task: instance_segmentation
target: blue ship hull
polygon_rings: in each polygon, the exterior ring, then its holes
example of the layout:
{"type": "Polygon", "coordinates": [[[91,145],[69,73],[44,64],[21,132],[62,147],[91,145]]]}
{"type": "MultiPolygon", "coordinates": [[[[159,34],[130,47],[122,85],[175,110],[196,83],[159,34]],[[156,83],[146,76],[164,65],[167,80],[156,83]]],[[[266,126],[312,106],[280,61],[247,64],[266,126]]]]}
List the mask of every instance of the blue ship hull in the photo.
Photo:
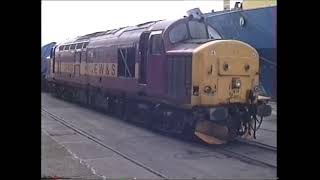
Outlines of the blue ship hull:
{"type": "Polygon", "coordinates": [[[275,99],[277,98],[277,33],[276,35],[277,11],[276,6],[272,7],[268,7],[246,10],[237,10],[225,11],[209,13],[205,14],[206,20],[207,22],[220,32],[223,37],[227,39],[233,39],[242,41],[247,43],[251,45],[256,48],[260,56],[261,61],[262,65],[261,68],[262,76],[261,78],[262,84],[266,91],[268,95],[275,99]]]}

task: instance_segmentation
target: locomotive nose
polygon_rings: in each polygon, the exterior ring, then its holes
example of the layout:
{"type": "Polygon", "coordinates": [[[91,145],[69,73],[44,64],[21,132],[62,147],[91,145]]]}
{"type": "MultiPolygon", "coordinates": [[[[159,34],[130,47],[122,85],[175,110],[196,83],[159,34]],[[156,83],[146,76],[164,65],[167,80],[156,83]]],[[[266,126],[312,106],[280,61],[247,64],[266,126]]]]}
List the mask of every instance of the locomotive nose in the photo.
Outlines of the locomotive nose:
{"type": "MultiPolygon", "coordinates": [[[[191,101],[193,105],[208,107],[212,106],[232,104],[235,103],[248,103],[248,94],[259,82],[259,57],[257,51],[247,44],[239,41],[231,40],[220,40],[206,43],[194,50],[193,57],[193,67],[192,78],[193,88],[198,88],[199,90],[197,94],[193,94],[191,101]]],[[[229,129],[216,123],[207,118],[197,121],[195,134],[204,141],[210,144],[220,144],[228,140],[229,136],[229,129]]]]}
{"type": "Polygon", "coordinates": [[[259,84],[259,56],[256,50],[247,44],[239,41],[231,40],[221,40],[207,43],[202,45],[195,50],[193,54],[193,65],[192,78],[193,88],[199,88],[199,93],[192,96],[192,103],[196,105],[211,105],[224,104],[233,102],[246,103],[247,101],[248,91],[253,89],[253,87],[259,84]]]}

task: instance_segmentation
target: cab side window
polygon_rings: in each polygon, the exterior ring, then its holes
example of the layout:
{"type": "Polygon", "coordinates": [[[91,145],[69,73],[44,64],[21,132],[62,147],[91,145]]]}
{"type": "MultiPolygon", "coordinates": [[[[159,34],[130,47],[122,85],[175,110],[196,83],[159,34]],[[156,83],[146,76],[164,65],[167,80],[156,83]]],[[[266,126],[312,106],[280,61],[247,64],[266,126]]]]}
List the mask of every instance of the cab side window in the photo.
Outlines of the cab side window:
{"type": "Polygon", "coordinates": [[[161,34],[154,34],[156,35],[152,35],[151,38],[151,54],[162,54],[163,50],[163,43],[162,39],[161,34]]]}

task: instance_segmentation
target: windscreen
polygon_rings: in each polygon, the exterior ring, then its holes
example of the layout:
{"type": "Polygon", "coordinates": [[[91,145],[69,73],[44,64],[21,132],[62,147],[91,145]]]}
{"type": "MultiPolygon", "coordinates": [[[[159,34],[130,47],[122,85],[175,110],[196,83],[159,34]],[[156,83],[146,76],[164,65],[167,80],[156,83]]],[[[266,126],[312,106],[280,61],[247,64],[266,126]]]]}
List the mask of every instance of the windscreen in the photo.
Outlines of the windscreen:
{"type": "Polygon", "coordinates": [[[181,23],[174,26],[169,32],[169,38],[171,42],[171,43],[175,43],[182,42],[186,40],[199,39],[223,39],[220,35],[216,30],[202,22],[192,20],[185,23],[181,23]]]}
{"type": "Polygon", "coordinates": [[[203,23],[196,21],[189,21],[188,24],[190,32],[190,35],[192,39],[206,39],[208,38],[208,34],[206,29],[206,25],[203,23]]]}
{"type": "Polygon", "coordinates": [[[181,41],[186,40],[190,37],[188,37],[188,33],[186,24],[182,23],[177,25],[169,32],[169,37],[171,42],[174,43],[180,42],[181,41]]]}

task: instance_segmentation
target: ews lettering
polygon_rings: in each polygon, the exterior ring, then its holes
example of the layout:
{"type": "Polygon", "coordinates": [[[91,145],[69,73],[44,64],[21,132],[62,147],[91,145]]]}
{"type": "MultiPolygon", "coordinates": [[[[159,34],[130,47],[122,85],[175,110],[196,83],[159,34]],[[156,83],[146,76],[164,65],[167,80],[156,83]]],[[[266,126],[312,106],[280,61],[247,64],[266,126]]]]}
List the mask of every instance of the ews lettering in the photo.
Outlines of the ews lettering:
{"type": "Polygon", "coordinates": [[[112,72],[111,73],[114,77],[115,73],[116,69],[115,71],[116,68],[115,64],[112,64],[112,72]]]}

